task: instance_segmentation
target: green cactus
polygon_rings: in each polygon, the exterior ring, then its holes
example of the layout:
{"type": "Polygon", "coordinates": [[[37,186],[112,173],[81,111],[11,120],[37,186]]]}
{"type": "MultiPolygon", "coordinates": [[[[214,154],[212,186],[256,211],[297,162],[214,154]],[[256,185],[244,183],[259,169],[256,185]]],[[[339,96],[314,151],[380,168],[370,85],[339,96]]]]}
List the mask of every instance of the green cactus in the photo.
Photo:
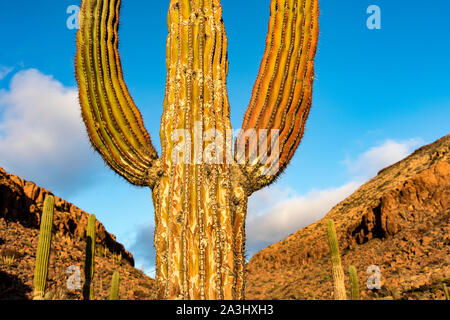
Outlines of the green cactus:
{"type": "Polygon", "coordinates": [[[103,256],[106,258],[109,252],[109,250],[107,246],[105,245],[103,249],[103,256]]]}
{"type": "Polygon", "coordinates": [[[118,253],[120,254],[114,254],[113,256],[113,260],[115,264],[120,265],[122,261],[122,253],[118,253]]]}
{"type": "Polygon", "coordinates": [[[332,271],[333,275],[335,299],[338,300],[347,300],[344,280],[344,274],[339,253],[339,246],[335,228],[334,221],[329,219],[327,222],[327,232],[328,240],[333,267],[332,271]]]}
{"type": "Polygon", "coordinates": [[[360,300],[359,283],[359,281],[356,268],[354,266],[350,266],[349,269],[349,273],[351,288],[351,300],[360,300]]]}
{"type": "Polygon", "coordinates": [[[48,272],[48,268],[50,255],[54,209],[55,202],[54,197],[50,195],[45,197],[43,210],[41,219],[39,239],[36,257],[36,261],[34,279],[34,300],[43,300],[45,295],[45,290],[48,272]]]}
{"type": "Polygon", "coordinates": [[[53,292],[47,292],[46,294],[45,292],[44,300],[53,300],[57,297],[56,296],[53,292]]]}
{"type": "Polygon", "coordinates": [[[84,300],[92,300],[94,296],[93,287],[94,268],[95,260],[96,225],[96,216],[92,214],[89,215],[87,228],[86,235],[87,235],[86,242],[86,250],[85,273],[84,296],[84,300]]]}
{"type": "Polygon", "coordinates": [[[118,300],[119,298],[119,287],[120,277],[118,272],[114,272],[111,282],[110,295],[109,300],[118,300]]]}
{"type": "Polygon", "coordinates": [[[443,287],[444,292],[446,299],[446,300],[450,300],[450,296],[446,285],[444,282],[443,287]]]}

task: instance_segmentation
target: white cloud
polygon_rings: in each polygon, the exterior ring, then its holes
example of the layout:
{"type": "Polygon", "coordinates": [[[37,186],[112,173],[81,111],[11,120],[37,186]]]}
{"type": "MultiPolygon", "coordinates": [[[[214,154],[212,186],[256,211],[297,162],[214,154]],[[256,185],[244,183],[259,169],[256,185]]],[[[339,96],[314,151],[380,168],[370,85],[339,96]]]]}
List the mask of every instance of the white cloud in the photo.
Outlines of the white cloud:
{"type": "Polygon", "coordinates": [[[91,148],[82,122],[76,89],[65,87],[51,76],[45,75],[34,68],[16,73],[10,83],[10,90],[0,90],[0,164],[4,169],[25,179],[32,180],[38,184],[53,191],[66,193],[75,191],[85,183],[91,181],[94,169],[99,167],[100,162],[91,148]]]}
{"type": "Polygon", "coordinates": [[[8,67],[1,65],[0,66],[0,80],[2,80],[10,73],[15,69],[12,67],[8,67]]]}
{"type": "Polygon", "coordinates": [[[374,176],[382,169],[405,158],[417,147],[424,142],[420,139],[411,139],[404,141],[387,140],[380,145],[373,147],[357,156],[355,160],[348,160],[344,162],[349,173],[349,182],[339,187],[320,190],[313,190],[303,195],[296,194],[290,190],[284,190],[277,187],[271,187],[261,190],[250,197],[246,231],[247,229],[247,247],[250,254],[255,253],[270,244],[281,240],[302,228],[322,218],[336,205],[357,190],[361,185],[374,176]]]}
{"type": "Polygon", "coordinates": [[[273,194],[283,194],[284,192],[277,187],[268,187],[252,195],[249,201],[249,206],[246,229],[247,233],[247,247],[251,255],[270,244],[281,240],[305,226],[319,220],[337,204],[344,199],[353,193],[362,183],[361,181],[352,181],[340,187],[321,190],[313,190],[304,195],[297,195],[289,193],[287,197],[275,197],[277,200],[263,210],[258,211],[252,209],[255,203],[264,202],[273,197],[273,194]]]}
{"type": "Polygon", "coordinates": [[[343,162],[347,167],[349,172],[353,175],[365,179],[373,177],[382,169],[403,159],[407,156],[416,148],[425,142],[419,138],[414,138],[404,141],[396,141],[389,139],[382,144],[374,147],[361,154],[354,160],[347,159],[343,162]]]}
{"type": "Polygon", "coordinates": [[[138,268],[144,268],[144,272],[151,277],[155,277],[156,273],[155,264],[155,258],[154,235],[155,227],[153,223],[149,223],[138,227],[133,233],[135,238],[130,247],[130,251],[134,253],[133,254],[135,261],[135,266],[138,268]]]}

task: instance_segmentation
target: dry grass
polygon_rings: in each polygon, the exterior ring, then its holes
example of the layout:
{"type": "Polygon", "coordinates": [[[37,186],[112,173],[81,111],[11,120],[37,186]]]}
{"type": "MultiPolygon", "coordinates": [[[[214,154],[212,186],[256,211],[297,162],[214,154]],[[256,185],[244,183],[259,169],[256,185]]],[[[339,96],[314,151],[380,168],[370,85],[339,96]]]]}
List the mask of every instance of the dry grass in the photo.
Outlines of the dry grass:
{"type": "Polygon", "coordinates": [[[10,267],[14,264],[16,260],[14,255],[10,256],[9,255],[5,255],[0,257],[0,263],[5,266],[10,267]]]}

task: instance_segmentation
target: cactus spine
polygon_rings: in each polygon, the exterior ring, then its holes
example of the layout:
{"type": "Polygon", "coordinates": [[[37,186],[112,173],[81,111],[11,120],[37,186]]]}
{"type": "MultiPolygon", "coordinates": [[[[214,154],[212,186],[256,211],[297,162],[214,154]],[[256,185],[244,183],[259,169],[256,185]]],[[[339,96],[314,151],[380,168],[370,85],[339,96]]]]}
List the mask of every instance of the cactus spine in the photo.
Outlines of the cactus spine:
{"type": "Polygon", "coordinates": [[[109,300],[118,300],[119,298],[119,287],[120,277],[118,272],[114,272],[111,282],[110,295],[109,300]]]}
{"type": "Polygon", "coordinates": [[[85,300],[91,300],[94,298],[93,281],[94,274],[95,256],[96,231],[96,217],[94,214],[90,214],[88,220],[87,228],[86,233],[86,252],[85,271],[85,275],[84,296],[85,300]]]}
{"type": "Polygon", "coordinates": [[[258,143],[248,143],[248,136],[243,132],[234,143],[246,152],[232,154],[230,112],[226,83],[228,70],[227,41],[220,0],[171,0],[169,6],[167,48],[167,72],[166,89],[160,132],[162,154],[158,155],[145,128],[142,117],[127,89],[123,76],[118,48],[118,32],[120,0],[83,0],[80,12],[80,27],[77,38],[76,73],[83,119],[93,147],[113,170],[134,185],[151,187],[155,210],[155,234],[157,299],[243,299],[245,286],[245,222],[248,197],[254,192],[273,182],[287,166],[301,140],[311,105],[314,74],[314,61],[318,38],[318,0],[270,0],[271,11],[265,52],[242,127],[252,133],[261,146],[270,140],[270,161],[266,161],[269,154],[258,154],[258,143]],[[250,161],[250,155],[257,156],[250,161]]]}
{"type": "Polygon", "coordinates": [[[36,257],[36,261],[34,277],[34,300],[44,300],[45,292],[51,248],[52,230],[55,200],[53,196],[50,195],[45,197],[42,215],[41,216],[40,230],[39,239],[36,257]]]}
{"type": "Polygon", "coordinates": [[[341,264],[341,260],[339,252],[339,245],[336,233],[334,222],[333,220],[327,220],[327,233],[332,263],[332,270],[334,285],[334,294],[336,300],[347,300],[344,280],[344,274],[343,269],[341,264]]]}
{"type": "Polygon", "coordinates": [[[349,269],[349,275],[351,287],[351,300],[360,300],[359,283],[359,281],[356,268],[354,266],[350,266],[349,269]]]}

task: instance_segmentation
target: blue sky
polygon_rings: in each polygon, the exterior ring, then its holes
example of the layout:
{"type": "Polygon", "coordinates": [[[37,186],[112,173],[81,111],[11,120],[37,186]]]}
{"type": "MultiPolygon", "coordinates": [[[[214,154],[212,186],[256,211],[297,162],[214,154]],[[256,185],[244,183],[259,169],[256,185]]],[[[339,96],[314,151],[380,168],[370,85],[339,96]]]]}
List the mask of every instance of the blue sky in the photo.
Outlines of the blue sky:
{"type": "MultiPolygon", "coordinates": [[[[248,221],[250,254],[265,245],[281,239],[306,224],[320,218],[327,210],[384,166],[400,159],[422,144],[429,143],[449,133],[450,105],[450,1],[440,0],[419,3],[403,0],[361,0],[355,1],[321,0],[319,49],[317,55],[313,105],[304,139],[287,171],[274,187],[256,194],[251,201],[248,221]],[[378,5],[381,10],[381,30],[368,30],[366,9],[371,5],[378,5]],[[274,219],[286,221],[271,229],[274,219]]],[[[149,190],[132,187],[111,172],[87,146],[86,136],[77,118],[76,85],[73,66],[76,30],[67,29],[67,7],[81,3],[73,0],[12,1],[0,0],[0,166],[26,179],[32,180],[85,210],[94,213],[135,255],[137,266],[151,270],[153,209],[149,190]],[[37,154],[42,150],[59,152],[35,156],[23,150],[27,146],[37,154]]],[[[160,150],[158,133],[164,95],[166,23],[168,1],[124,1],[122,5],[120,35],[120,51],[127,84],[144,117],[145,123],[155,145],[160,150]]],[[[255,0],[222,0],[224,19],[228,35],[230,68],[228,82],[233,127],[238,129],[248,103],[263,51],[269,11],[269,1],[255,0]]]]}

